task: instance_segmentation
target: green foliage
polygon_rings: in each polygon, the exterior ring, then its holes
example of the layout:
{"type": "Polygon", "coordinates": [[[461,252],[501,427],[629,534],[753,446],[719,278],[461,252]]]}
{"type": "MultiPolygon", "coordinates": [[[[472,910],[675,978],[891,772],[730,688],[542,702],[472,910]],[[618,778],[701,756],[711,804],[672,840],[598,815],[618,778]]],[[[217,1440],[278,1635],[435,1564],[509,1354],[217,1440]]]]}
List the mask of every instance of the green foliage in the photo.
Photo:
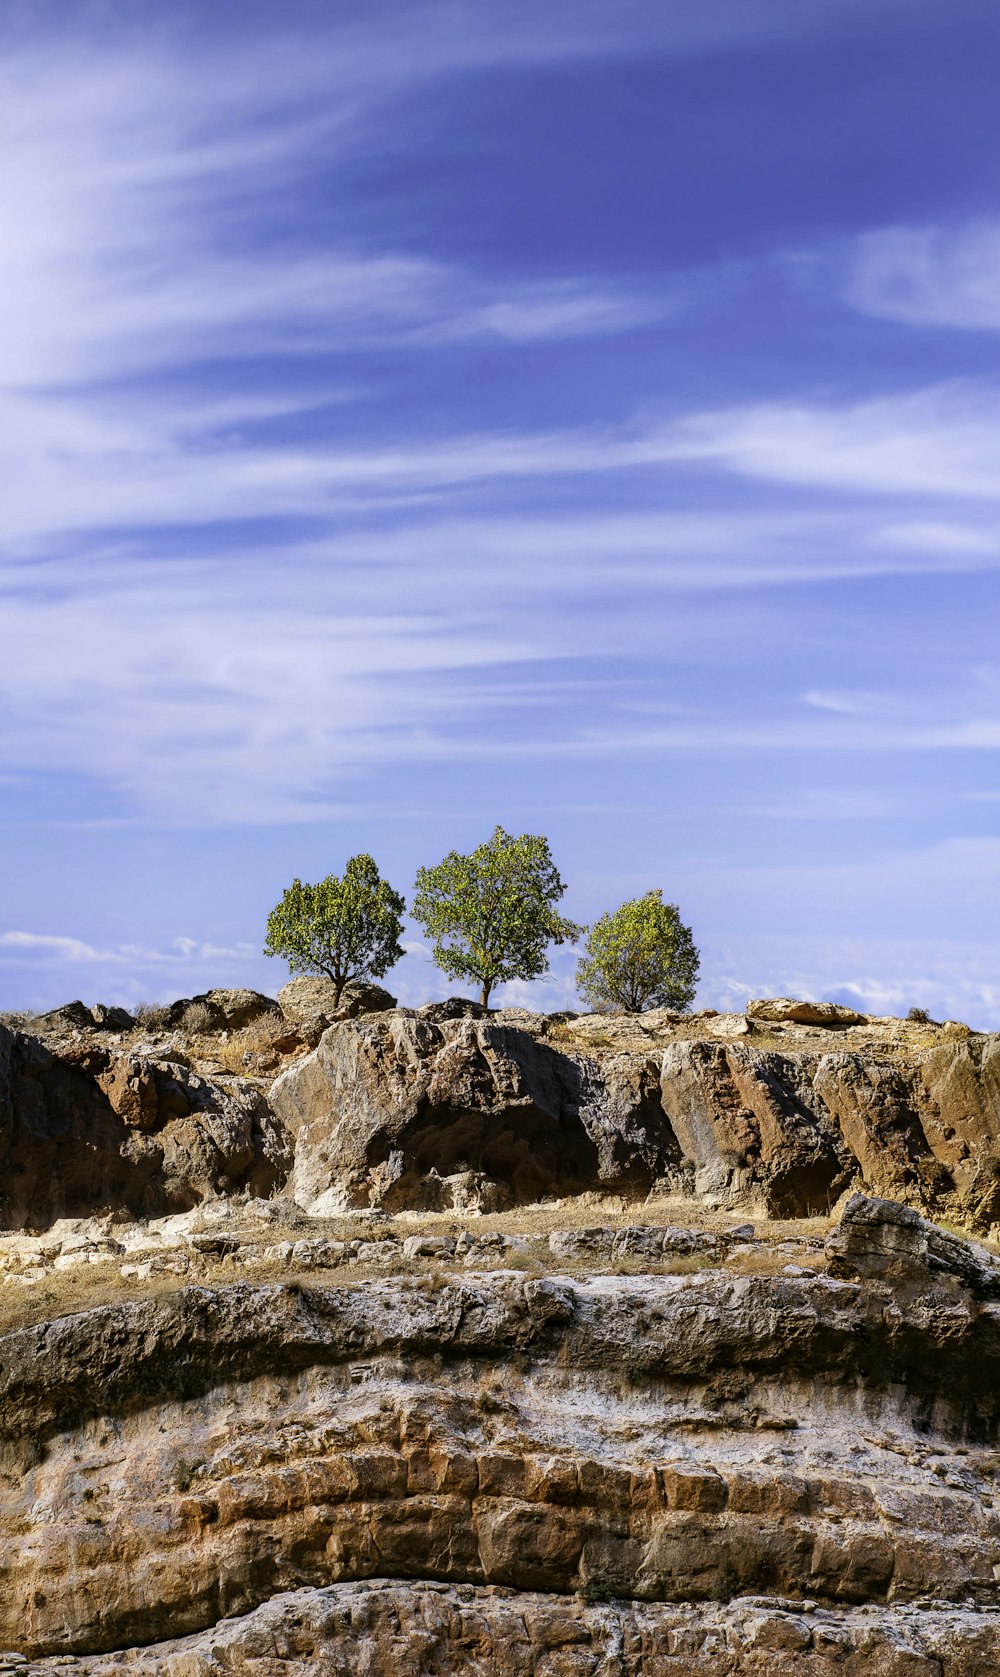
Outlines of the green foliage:
{"type": "Polygon", "coordinates": [[[268,917],[264,954],[284,959],[293,973],[317,973],[327,975],[336,986],[335,1005],[339,1003],[344,986],[353,979],[380,977],[404,954],[399,942],[405,902],[382,878],[372,857],[364,853],[348,860],[342,880],[331,874],[316,885],[304,884],[296,878],[268,917]]]}
{"type": "Polygon", "coordinates": [[[664,904],[659,888],[629,902],[598,920],[590,930],[578,967],[577,982],[580,992],[596,1010],[636,1013],[660,1006],[685,1011],[694,996],[700,959],[690,930],[681,923],[676,905],[664,904]]]}
{"type": "Polygon", "coordinates": [[[494,985],[516,979],[531,980],[548,971],[547,946],[575,940],[586,929],[558,916],[553,906],[566,891],[552,860],[545,837],[525,834],[515,837],[497,826],[490,839],[465,856],[452,850],[437,867],[418,869],[413,913],[432,941],[434,962],[453,979],[471,979],[480,985],[482,1005],[487,1005],[494,985]]]}

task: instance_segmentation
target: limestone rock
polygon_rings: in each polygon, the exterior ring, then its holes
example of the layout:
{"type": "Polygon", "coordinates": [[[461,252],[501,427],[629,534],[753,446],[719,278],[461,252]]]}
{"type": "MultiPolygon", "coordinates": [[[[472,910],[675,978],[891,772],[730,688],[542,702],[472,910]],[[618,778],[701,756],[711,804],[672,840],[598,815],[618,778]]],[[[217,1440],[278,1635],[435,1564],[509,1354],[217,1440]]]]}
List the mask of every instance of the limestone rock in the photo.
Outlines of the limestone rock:
{"type": "Polygon", "coordinates": [[[485,1017],[488,1011],[478,1001],[461,997],[450,997],[443,1000],[426,1004],[418,1009],[419,1016],[431,1023],[439,1024],[457,1019],[468,1018],[477,1019],[485,1017]]]}
{"type": "Polygon", "coordinates": [[[0,1178],[4,1183],[3,1223],[16,1229],[28,1222],[44,1227],[59,1217],[89,1216],[120,1207],[146,1217],[187,1210],[206,1198],[242,1190],[265,1196],[282,1183],[288,1167],[285,1139],[260,1090],[248,1085],[202,1078],[182,1064],[111,1053],[105,1048],[69,1045],[56,1053],[35,1037],[0,1027],[0,1178]]]}
{"type": "Polygon", "coordinates": [[[447,1677],[472,1670],[546,1677],[664,1672],[733,1677],[987,1677],[1000,1654],[999,1517],[992,1504],[1000,1403],[1000,1314],[975,1293],[980,1257],[935,1246],[932,1230],[869,1201],[846,1218],[845,1250],[859,1230],[902,1229],[908,1269],[849,1281],[816,1275],[600,1275],[592,1279],[435,1271],[371,1284],[194,1287],[45,1322],[0,1336],[0,1570],[0,1643],[44,1670],[166,1675],[324,1672],[447,1677]]]}
{"type": "Polygon", "coordinates": [[[486,1677],[668,1677],[859,1677],[993,1677],[1000,1666],[1000,1618],[948,1605],[933,1611],[875,1605],[832,1612],[801,1601],[774,1602],[760,1595],[722,1604],[605,1601],[492,1586],[457,1586],[439,1582],[375,1579],[283,1592],[246,1615],[226,1618],[204,1632],[120,1655],[83,1657],[66,1667],[63,1656],[9,1669],[33,1677],[69,1672],[90,1677],[232,1677],[252,1673],[265,1677],[371,1677],[486,1677]]]}
{"type": "Polygon", "coordinates": [[[89,1010],[95,1027],[109,1032],[120,1033],[131,1030],[135,1024],[134,1016],[122,1007],[108,1006],[98,1003],[89,1010]]]}
{"type": "Polygon", "coordinates": [[[37,1034],[61,1036],[68,1034],[97,1031],[120,1034],[132,1029],[136,1022],[132,1014],[122,1007],[109,1006],[99,1003],[90,1007],[77,1000],[33,1018],[30,1029],[37,1034]]]}
{"type": "Polygon", "coordinates": [[[315,1053],[286,1071],[271,1088],[271,1103],[294,1144],[295,1163],[290,1187],[298,1203],[309,1208],[335,1190],[338,1204],[441,1209],[440,1183],[455,1178],[494,1184],[510,1204],[600,1185],[649,1185],[677,1163],[676,1148],[660,1107],[658,1066],[653,1059],[614,1058],[600,1066],[584,1056],[558,1051],[527,1030],[508,1026],[497,1019],[458,1019],[435,1024],[418,1015],[398,1010],[336,1023],[325,1032],[315,1053]]]}
{"type": "Polygon", "coordinates": [[[950,1282],[967,1290],[975,1299],[1000,1300],[1000,1261],[984,1249],[934,1226],[913,1208],[887,1200],[855,1194],[847,1203],[841,1221],[828,1238],[827,1249],[832,1274],[867,1280],[876,1279],[899,1284],[950,1282]]]}
{"type": "Polygon", "coordinates": [[[295,1025],[305,1039],[315,1044],[324,1030],[337,1021],[395,1008],[396,1002],[389,992],[373,982],[357,981],[345,986],[338,1005],[336,1001],[336,985],[326,977],[304,975],[291,980],[279,990],[278,1003],[286,1018],[295,1025]]]}
{"type": "Polygon", "coordinates": [[[220,1014],[225,1030],[240,1030],[261,1017],[280,1016],[281,1010],[277,1001],[261,993],[245,988],[231,989],[213,989],[193,1000],[203,1002],[220,1014]]]}
{"type": "Polygon", "coordinates": [[[864,1024],[867,1016],[840,1004],[794,1000],[789,998],[752,999],[747,1005],[746,1016],[755,1023],[793,1023],[838,1029],[864,1024]]]}

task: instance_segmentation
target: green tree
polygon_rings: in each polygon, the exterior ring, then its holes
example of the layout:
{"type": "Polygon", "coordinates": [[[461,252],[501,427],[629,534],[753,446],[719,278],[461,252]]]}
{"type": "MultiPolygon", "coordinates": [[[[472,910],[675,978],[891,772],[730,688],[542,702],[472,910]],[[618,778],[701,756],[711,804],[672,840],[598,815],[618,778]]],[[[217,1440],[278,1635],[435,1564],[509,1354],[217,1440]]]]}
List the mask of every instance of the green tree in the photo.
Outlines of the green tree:
{"type": "Polygon", "coordinates": [[[314,886],[295,879],[268,917],[264,954],[284,958],[292,972],[325,974],[335,984],[335,1005],[339,1005],[344,987],[350,980],[382,976],[404,954],[399,942],[405,900],[382,879],[371,855],[361,854],[348,860],[342,880],[331,874],[314,886]]]}
{"type": "Polygon", "coordinates": [[[694,997],[700,961],[690,929],[681,923],[677,906],[662,902],[663,892],[657,888],[601,917],[591,928],[577,970],[577,985],[582,995],[598,1011],[620,1010],[632,1014],[660,1006],[684,1012],[694,997]]]}
{"type": "Polygon", "coordinates": [[[494,985],[516,979],[531,980],[548,971],[547,945],[574,941],[586,929],[557,915],[553,905],[565,894],[545,837],[525,834],[514,837],[497,825],[490,839],[465,856],[452,850],[437,867],[418,869],[413,914],[433,942],[435,963],[453,979],[470,979],[481,985],[481,1004],[486,1007],[494,985]]]}

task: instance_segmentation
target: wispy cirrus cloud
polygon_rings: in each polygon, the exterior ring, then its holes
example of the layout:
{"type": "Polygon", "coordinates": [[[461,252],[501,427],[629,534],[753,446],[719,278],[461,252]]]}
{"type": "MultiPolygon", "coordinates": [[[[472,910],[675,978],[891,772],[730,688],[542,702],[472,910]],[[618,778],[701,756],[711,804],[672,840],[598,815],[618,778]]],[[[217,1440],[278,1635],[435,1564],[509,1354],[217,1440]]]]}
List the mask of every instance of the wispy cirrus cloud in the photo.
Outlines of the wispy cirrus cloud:
{"type": "Polygon", "coordinates": [[[861,238],[854,249],[844,293],[847,301],[862,312],[911,325],[945,327],[981,331],[1000,331],[1000,224],[991,220],[979,220],[964,224],[882,228],[861,238]]]}

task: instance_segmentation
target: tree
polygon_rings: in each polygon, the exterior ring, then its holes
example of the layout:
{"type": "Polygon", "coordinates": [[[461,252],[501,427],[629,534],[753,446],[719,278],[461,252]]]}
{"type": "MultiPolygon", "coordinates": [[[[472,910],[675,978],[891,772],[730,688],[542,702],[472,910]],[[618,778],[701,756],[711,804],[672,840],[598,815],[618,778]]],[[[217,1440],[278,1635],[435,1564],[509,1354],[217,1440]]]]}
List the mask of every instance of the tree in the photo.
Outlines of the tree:
{"type": "Polygon", "coordinates": [[[452,850],[437,867],[418,869],[413,914],[434,943],[433,960],[453,979],[470,979],[481,985],[481,1005],[487,1006],[494,985],[516,979],[531,980],[548,971],[547,946],[576,940],[585,929],[559,916],[553,906],[565,892],[544,837],[525,834],[514,837],[497,825],[490,839],[465,856],[452,850]]]}
{"type": "Polygon", "coordinates": [[[348,860],[342,880],[331,874],[316,885],[305,884],[296,878],[268,917],[264,954],[284,958],[292,972],[325,974],[335,985],[335,1007],[339,1005],[344,986],[353,979],[380,977],[404,954],[399,942],[405,902],[381,877],[372,856],[363,853],[348,860]]]}
{"type": "Polygon", "coordinates": [[[662,902],[663,891],[657,888],[601,917],[591,929],[578,967],[577,982],[580,992],[597,1011],[619,1010],[633,1014],[660,1006],[684,1012],[693,1000],[700,961],[690,929],[681,923],[677,906],[662,902]]]}

